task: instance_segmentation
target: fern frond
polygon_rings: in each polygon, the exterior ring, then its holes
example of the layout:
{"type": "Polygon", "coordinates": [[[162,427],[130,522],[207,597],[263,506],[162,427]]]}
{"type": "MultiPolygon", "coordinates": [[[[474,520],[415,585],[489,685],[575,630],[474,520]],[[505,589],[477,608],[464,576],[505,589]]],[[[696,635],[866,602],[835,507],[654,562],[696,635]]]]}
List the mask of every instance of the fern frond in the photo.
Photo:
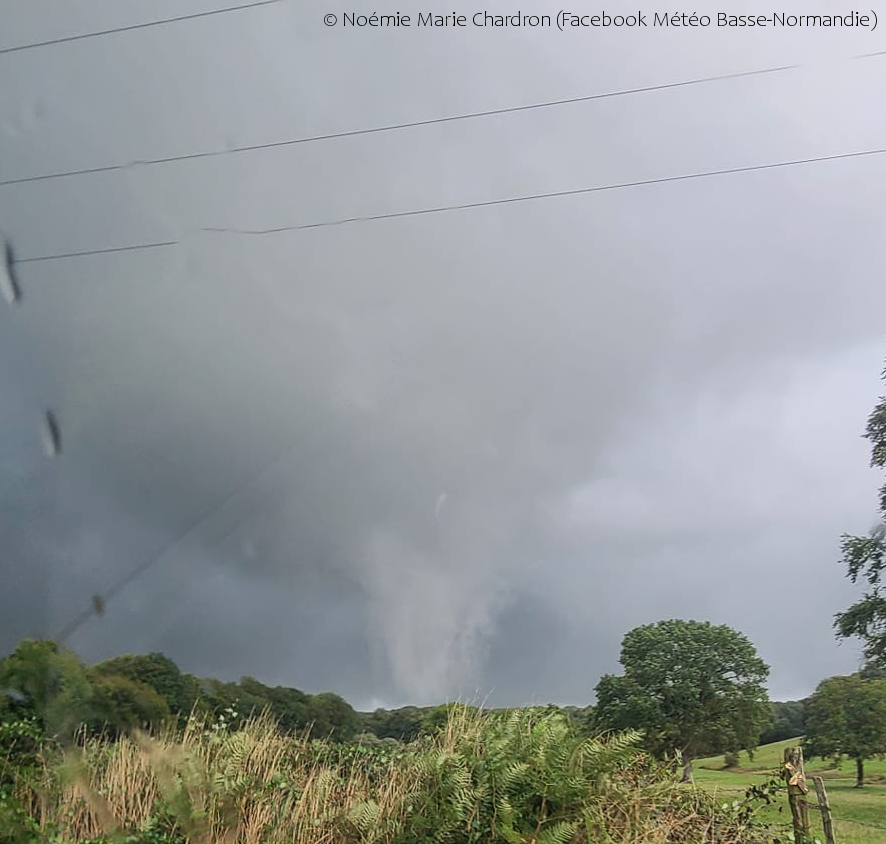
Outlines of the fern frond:
{"type": "Polygon", "coordinates": [[[381,813],[379,805],[373,800],[367,800],[351,808],[346,817],[360,833],[367,834],[379,826],[380,817],[381,813]]]}
{"type": "Polygon", "coordinates": [[[579,829],[580,823],[573,821],[562,821],[553,824],[544,830],[537,838],[537,844],[568,844],[579,829]]]}

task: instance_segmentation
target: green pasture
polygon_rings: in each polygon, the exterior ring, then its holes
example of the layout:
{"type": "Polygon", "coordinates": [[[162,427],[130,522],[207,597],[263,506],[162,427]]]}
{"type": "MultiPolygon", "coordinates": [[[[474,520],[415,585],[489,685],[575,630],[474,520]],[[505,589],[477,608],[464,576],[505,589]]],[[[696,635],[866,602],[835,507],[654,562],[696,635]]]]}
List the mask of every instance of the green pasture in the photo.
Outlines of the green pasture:
{"type": "MultiPolygon", "coordinates": [[[[827,792],[834,820],[837,844],[886,844],[886,760],[866,760],[865,765],[865,788],[855,788],[855,762],[845,759],[839,767],[829,760],[810,759],[805,762],[807,779],[821,775],[827,792]]],[[[799,744],[799,738],[763,746],[757,749],[752,761],[745,752],[740,755],[740,766],[726,770],[722,756],[699,760],[695,766],[695,778],[698,786],[712,791],[723,798],[724,803],[742,799],[749,786],[761,784],[779,773],[785,748],[799,744]]],[[[785,831],[790,842],[790,814],[785,795],[773,805],[762,809],[759,816],[761,820],[785,831]]],[[[808,796],[811,803],[809,809],[813,834],[823,842],[821,819],[813,788],[808,796]]]]}

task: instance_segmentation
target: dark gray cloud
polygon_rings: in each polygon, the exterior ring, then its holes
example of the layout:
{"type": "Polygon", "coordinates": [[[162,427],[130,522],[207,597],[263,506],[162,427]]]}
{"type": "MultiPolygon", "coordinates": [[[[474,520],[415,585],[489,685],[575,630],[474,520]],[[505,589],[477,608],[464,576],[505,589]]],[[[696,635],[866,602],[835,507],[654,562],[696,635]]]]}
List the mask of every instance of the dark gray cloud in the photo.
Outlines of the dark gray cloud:
{"type": "MultiPolygon", "coordinates": [[[[803,70],[556,109],[0,188],[0,224],[22,257],[157,240],[177,240],[175,248],[21,265],[22,306],[0,309],[0,458],[1,646],[23,635],[56,630],[138,563],[163,555],[70,640],[86,658],[160,648],[193,672],[339,691],[359,706],[492,694],[492,700],[586,702],[600,673],[615,669],[620,639],[631,626],[677,615],[733,624],[749,634],[773,668],[772,691],[778,698],[806,694],[822,676],[854,668],[858,649],[834,644],[829,622],[854,594],[837,563],[839,534],[869,527],[877,484],[859,434],[876,397],[883,352],[883,210],[877,190],[886,161],[870,158],[496,207],[259,236],[205,229],[262,229],[850,151],[882,145],[886,121],[875,108],[880,65],[845,57],[884,48],[877,32],[756,33],[358,32],[323,28],[324,3],[283,3],[263,10],[0,57],[0,158],[5,178],[330,132],[796,62],[803,70]],[[65,451],[51,462],[41,453],[39,418],[49,405],[63,425],[65,451]],[[783,611],[798,604],[808,646],[801,652],[784,636],[783,611]]],[[[62,3],[0,4],[7,44],[212,7],[204,3],[98,3],[72,17],[62,3]]]]}

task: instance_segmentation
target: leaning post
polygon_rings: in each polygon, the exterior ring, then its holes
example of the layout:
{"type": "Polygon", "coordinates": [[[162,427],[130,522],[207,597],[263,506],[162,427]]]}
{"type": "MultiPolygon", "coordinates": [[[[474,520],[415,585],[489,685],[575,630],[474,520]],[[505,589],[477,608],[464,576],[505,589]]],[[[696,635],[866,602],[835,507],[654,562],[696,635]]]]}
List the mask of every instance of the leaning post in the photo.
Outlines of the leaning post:
{"type": "Polygon", "coordinates": [[[823,828],[826,844],[836,844],[831,811],[827,794],[822,778],[816,775],[813,780],[818,800],[818,804],[822,815],[823,828]]]}

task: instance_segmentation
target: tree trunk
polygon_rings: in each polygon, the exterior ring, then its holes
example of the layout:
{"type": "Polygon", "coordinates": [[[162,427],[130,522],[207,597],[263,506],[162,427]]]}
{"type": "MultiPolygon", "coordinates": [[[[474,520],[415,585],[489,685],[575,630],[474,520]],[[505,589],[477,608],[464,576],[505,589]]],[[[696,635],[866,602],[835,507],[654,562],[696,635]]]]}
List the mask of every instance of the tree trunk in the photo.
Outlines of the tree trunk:
{"type": "Polygon", "coordinates": [[[856,758],[856,762],[857,778],[856,787],[860,788],[864,786],[864,771],[863,764],[864,760],[860,758],[856,758]]]}

